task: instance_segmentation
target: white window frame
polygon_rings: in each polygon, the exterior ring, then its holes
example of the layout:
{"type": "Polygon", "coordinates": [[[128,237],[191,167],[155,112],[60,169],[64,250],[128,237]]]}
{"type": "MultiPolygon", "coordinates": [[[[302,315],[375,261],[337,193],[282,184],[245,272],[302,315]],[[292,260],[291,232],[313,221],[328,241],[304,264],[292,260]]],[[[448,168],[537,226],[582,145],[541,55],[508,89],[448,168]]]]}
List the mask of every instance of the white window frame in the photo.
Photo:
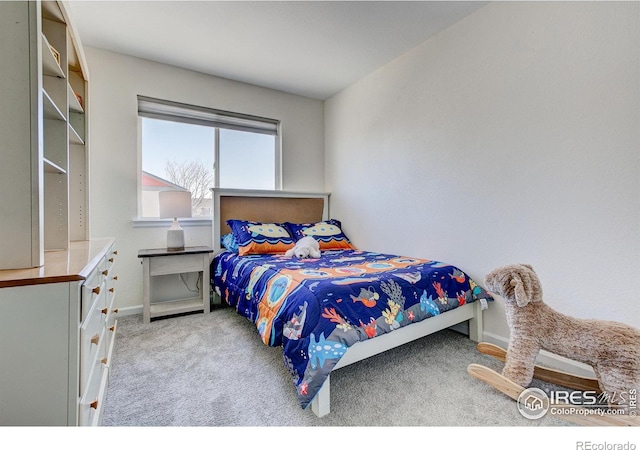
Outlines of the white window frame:
{"type": "MultiPolygon", "coordinates": [[[[220,172],[219,158],[220,128],[267,134],[275,136],[274,160],[275,174],[274,172],[275,190],[282,190],[281,124],[279,120],[187,104],[138,95],[138,138],[137,147],[138,151],[137,190],[137,216],[133,221],[133,227],[165,227],[171,219],[149,218],[140,217],[140,211],[142,200],[142,118],[150,118],[212,127],[215,131],[214,138],[214,183],[213,188],[219,188],[220,172]]],[[[181,225],[186,226],[212,225],[212,217],[180,219],[181,225]]]]}

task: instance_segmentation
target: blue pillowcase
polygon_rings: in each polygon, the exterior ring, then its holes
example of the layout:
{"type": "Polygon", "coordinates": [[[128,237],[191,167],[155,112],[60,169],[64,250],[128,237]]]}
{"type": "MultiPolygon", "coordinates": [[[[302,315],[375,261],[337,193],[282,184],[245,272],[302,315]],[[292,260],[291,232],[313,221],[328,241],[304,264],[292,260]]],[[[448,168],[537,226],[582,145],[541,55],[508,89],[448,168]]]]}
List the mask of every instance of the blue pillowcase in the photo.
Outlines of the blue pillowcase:
{"type": "Polygon", "coordinates": [[[238,253],[239,252],[238,245],[237,241],[235,237],[232,233],[227,233],[221,237],[221,243],[223,247],[229,251],[236,253],[238,253]]]}
{"type": "Polygon", "coordinates": [[[251,254],[265,254],[284,253],[289,249],[294,247],[294,240],[283,224],[275,223],[265,223],[242,220],[228,220],[227,223],[231,229],[238,246],[238,254],[241,256],[251,254]]]}
{"type": "Polygon", "coordinates": [[[334,219],[330,219],[322,222],[297,224],[289,222],[284,224],[291,235],[296,241],[306,236],[310,236],[319,242],[320,250],[345,249],[355,249],[342,229],[341,222],[334,219]]]}

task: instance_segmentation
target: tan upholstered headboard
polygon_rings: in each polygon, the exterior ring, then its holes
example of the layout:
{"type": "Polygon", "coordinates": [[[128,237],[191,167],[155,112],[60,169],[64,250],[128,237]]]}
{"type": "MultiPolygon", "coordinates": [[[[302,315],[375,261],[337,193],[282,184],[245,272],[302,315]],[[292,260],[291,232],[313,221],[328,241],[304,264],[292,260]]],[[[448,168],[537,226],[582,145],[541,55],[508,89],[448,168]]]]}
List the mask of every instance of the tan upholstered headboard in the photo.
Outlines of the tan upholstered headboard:
{"type": "Polygon", "coordinates": [[[213,198],[214,206],[213,247],[216,251],[221,248],[220,237],[231,230],[225,222],[230,219],[250,220],[258,222],[285,222],[304,223],[325,220],[329,219],[329,193],[311,193],[276,191],[221,189],[213,189],[213,198]]]}

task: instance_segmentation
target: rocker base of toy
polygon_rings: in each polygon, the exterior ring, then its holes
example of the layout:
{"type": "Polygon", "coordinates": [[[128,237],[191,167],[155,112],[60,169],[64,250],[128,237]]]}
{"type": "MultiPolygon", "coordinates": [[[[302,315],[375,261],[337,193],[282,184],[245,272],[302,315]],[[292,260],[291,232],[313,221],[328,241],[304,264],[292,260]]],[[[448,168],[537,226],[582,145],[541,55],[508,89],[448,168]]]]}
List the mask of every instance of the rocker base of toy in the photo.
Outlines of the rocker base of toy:
{"type": "MultiPolygon", "coordinates": [[[[571,405],[556,405],[548,413],[576,424],[590,426],[640,426],[640,418],[623,415],[597,415],[583,407],[571,405]]],[[[582,377],[564,372],[535,365],[534,375],[537,379],[573,389],[596,391],[601,392],[595,379],[582,377]]],[[[516,401],[525,389],[497,372],[485,366],[478,364],[470,364],[467,369],[468,373],[475,378],[487,383],[516,401]]],[[[482,342],[477,345],[480,352],[494,357],[503,362],[506,357],[506,350],[489,343],[482,342]]]]}
{"type": "MultiPolygon", "coordinates": [[[[579,376],[558,370],[544,367],[537,365],[534,368],[534,378],[576,390],[601,392],[597,379],[593,378],[579,376]]],[[[481,342],[476,345],[479,352],[493,357],[504,363],[506,360],[506,350],[496,345],[486,342],[481,342]]]]}

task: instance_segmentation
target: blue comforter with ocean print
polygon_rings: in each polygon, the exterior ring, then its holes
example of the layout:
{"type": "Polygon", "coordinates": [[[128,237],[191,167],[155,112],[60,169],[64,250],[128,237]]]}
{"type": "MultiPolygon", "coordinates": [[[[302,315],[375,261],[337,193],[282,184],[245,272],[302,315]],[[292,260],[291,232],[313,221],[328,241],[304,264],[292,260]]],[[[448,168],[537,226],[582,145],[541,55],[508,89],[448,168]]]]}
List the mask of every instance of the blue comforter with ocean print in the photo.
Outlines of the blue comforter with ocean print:
{"type": "Polygon", "coordinates": [[[457,267],[436,261],[356,250],[324,251],[319,259],[304,259],[288,258],[283,255],[253,255],[243,256],[227,251],[217,254],[212,263],[212,287],[224,301],[254,323],[262,340],[267,346],[282,346],[284,361],[292,376],[301,406],[307,408],[333,368],[351,345],[448,311],[470,302],[492,300],[491,295],[457,267]]]}

